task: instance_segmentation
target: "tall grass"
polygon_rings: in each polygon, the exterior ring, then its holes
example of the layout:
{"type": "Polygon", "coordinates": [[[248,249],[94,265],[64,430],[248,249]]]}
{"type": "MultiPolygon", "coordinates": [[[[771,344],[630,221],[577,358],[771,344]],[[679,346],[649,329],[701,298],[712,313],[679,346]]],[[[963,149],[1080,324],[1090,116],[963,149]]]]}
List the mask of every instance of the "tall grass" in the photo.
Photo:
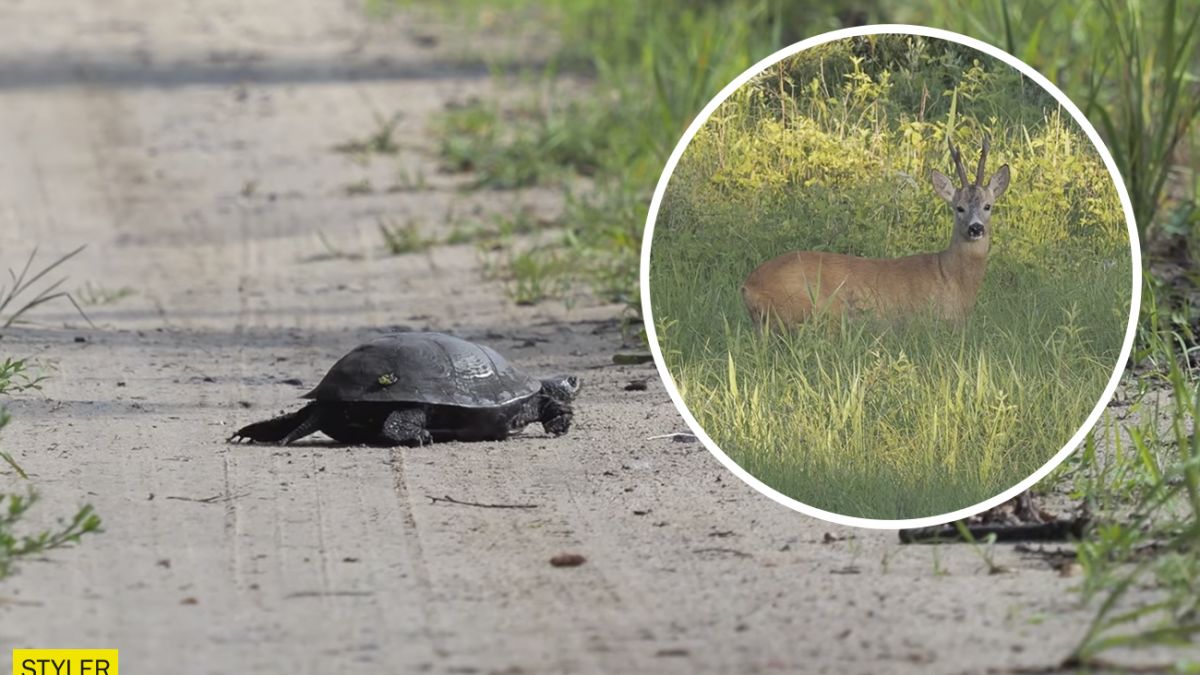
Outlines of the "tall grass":
{"type": "MultiPolygon", "coordinates": [[[[670,349],[667,364],[692,414],[734,461],[777,491],[824,510],[865,518],[892,519],[930,516],[968,507],[1011,487],[1042,465],[1075,433],[1096,402],[1112,370],[1115,354],[1099,354],[1070,314],[1031,328],[1021,322],[1028,316],[1005,317],[999,312],[960,334],[932,322],[912,322],[901,331],[858,322],[832,333],[818,322],[782,336],[762,336],[745,324],[735,324],[714,339],[688,344],[670,337],[683,321],[669,324],[659,337],[670,349]]],[[[1120,294],[1105,274],[1091,279],[1103,290],[1120,294]]],[[[1089,300],[1102,303],[1110,298],[1098,295],[1089,300]]],[[[713,282],[735,281],[722,275],[713,282]]]]}

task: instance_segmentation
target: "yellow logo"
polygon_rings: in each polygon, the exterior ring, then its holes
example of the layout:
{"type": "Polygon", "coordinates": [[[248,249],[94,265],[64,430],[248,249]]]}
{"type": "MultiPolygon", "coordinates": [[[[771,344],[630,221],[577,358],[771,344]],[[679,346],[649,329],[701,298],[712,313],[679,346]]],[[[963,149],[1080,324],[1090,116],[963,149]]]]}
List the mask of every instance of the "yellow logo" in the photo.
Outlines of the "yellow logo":
{"type": "Polygon", "coordinates": [[[13,675],[118,675],[118,649],[13,649],[13,675]]]}

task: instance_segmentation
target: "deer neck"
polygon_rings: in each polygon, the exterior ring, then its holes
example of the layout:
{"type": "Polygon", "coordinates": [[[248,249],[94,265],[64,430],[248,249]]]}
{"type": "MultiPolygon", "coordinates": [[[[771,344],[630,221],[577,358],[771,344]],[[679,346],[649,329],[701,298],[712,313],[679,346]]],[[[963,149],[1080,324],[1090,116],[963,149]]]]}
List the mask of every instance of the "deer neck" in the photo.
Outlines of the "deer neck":
{"type": "Polygon", "coordinates": [[[938,254],[939,267],[944,280],[953,286],[957,287],[964,296],[972,300],[976,295],[982,283],[986,269],[989,243],[986,238],[980,241],[968,242],[956,238],[947,249],[938,254]]]}

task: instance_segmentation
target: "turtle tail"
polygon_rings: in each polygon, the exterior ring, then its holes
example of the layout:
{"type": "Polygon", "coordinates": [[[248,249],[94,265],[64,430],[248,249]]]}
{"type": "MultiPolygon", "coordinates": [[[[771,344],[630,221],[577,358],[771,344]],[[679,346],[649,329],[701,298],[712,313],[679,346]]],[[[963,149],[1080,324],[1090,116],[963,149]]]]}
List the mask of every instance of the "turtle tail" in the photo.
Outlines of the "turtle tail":
{"type": "Polygon", "coordinates": [[[242,427],[227,439],[228,442],[239,442],[245,440],[260,443],[273,443],[281,445],[287,445],[318,430],[319,426],[319,417],[316,401],[297,411],[242,427]]]}

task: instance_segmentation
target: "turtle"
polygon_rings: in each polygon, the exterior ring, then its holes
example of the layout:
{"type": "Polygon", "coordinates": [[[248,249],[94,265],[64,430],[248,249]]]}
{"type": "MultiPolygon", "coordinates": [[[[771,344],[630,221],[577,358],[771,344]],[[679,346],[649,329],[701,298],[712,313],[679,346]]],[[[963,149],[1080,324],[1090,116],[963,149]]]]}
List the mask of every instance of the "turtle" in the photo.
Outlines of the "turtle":
{"type": "Polygon", "coordinates": [[[492,348],[437,332],[407,332],[381,336],[358,346],[337,361],[316,387],[302,397],[312,401],[297,411],[239,428],[228,440],[288,445],[319,430],[340,443],[355,445],[422,446],[433,442],[502,440],[538,421],[546,432],[557,437],[569,431],[573,415],[572,403],[582,384],[579,376],[563,374],[538,380],[515,367],[492,348]]]}

